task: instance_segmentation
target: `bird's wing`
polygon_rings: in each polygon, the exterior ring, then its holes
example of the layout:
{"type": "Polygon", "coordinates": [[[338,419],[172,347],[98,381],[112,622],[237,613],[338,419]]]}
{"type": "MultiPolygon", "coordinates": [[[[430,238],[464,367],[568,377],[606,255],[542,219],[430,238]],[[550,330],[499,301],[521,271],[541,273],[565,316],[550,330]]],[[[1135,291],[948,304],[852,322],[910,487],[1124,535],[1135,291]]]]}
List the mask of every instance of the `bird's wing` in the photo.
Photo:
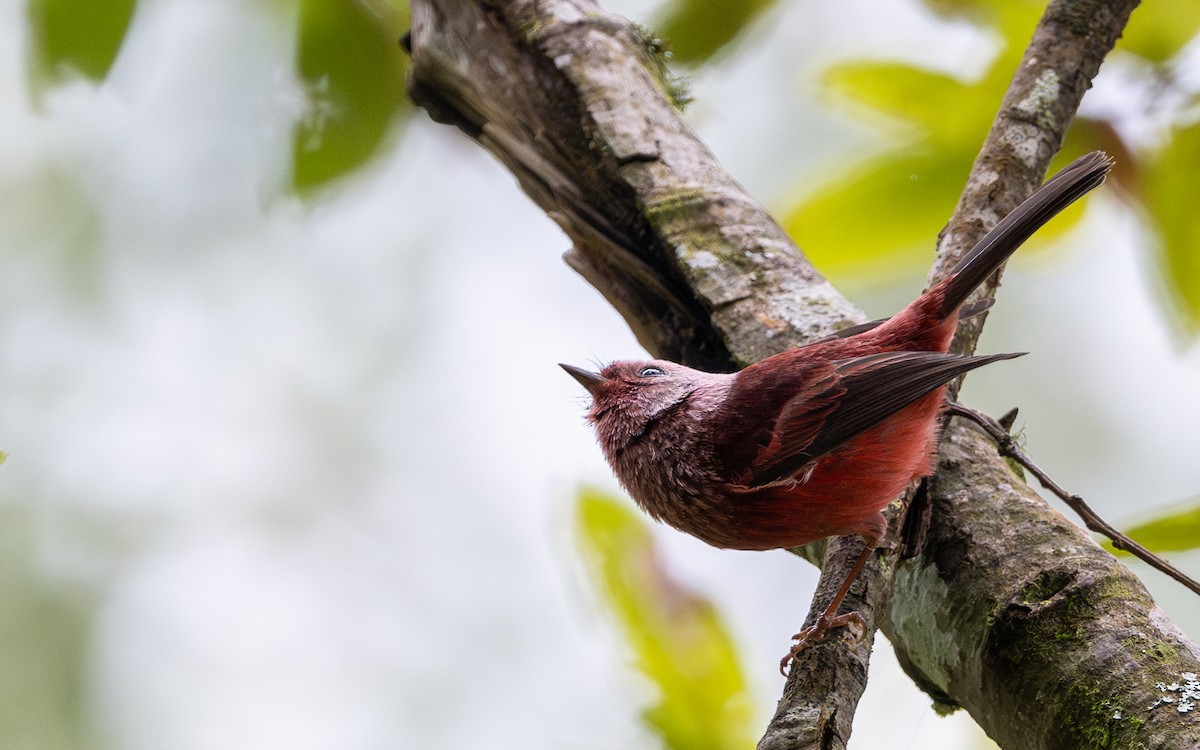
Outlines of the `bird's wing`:
{"type": "Polygon", "coordinates": [[[742,470],[741,480],[750,487],[766,484],[800,474],[820,457],[840,448],[856,437],[963,373],[994,361],[1016,357],[1021,354],[1004,354],[966,357],[934,352],[899,351],[876,354],[831,362],[813,372],[796,392],[781,405],[774,418],[765,421],[756,440],[757,453],[749,461],[748,471],[742,470]]]}
{"type": "Polygon", "coordinates": [[[834,365],[827,360],[804,356],[796,349],[751,366],[737,373],[727,395],[707,418],[706,436],[729,482],[739,485],[754,485],[756,470],[786,449],[787,445],[808,445],[817,437],[844,392],[834,365]]]}

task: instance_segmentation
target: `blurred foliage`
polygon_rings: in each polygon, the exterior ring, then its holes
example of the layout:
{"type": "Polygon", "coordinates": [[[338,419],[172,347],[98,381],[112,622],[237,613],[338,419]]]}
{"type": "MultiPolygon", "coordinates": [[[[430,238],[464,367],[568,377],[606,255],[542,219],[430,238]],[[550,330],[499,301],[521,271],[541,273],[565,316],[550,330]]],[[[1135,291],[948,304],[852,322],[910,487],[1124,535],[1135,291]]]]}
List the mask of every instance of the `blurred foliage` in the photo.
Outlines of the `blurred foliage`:
{"type": "Polygon", "coordinates": [[[1173,131],[1170,141],[1148,159],[1143,172],[1139,194],[1151,224],[1158,232],[1161,275],[1181,314],[1182,321],[1188,333],[1194,335],[1200,332],[1200,222],[1196,213],[1200,205],[1200,184],[1196,177],[1196,170],[1200,163],[1200,121],[1173,131]]]}
{"type": "Polygon", "coordinates": [[[1134,12],[1132,19],[1116,48],[1132,53],[1152,63],[1161,64],[1169,63],[1196,34],[1200,26],[1200,4],[1191,0],[1156,0],[1156,2],[1142,3],[1134,12]]]}
{"type": "Polygon", "coordinates": [[[389,136],[410,111],[405,93],[405,74],[408,59],[398,42],[408,27],[407,3],[358,0],[300,0],[297,67],[309,103],[304,115],[297,121],[293,135],[293,188],[302,193],[324,186],[358,169],[376,155],[389,136]]]}
{"type": "Polygon", "coordinates": [[[584,489],[578,494],[577,526],[586,572],[614,614],[619,627],[633,653],[637,667],[659,690],[659,702],[644,712],[645,722],[674,750],[711,750],[753,747],[752,707],[731,635],[710,602],[671,578],[657,557],[650,532],[640,517],[619,501],[596,490],[584,489]]]}
{"type": "MultiPolygon", "coordinates": [[[[1192,550],[1200,548],[1200,498],[1194,498],[1186,506],[1143,522],[1124,531],[1126,535],[1152,552],[1161,553],[1192,550]]],[[[1129,556],[1127,552],[1115,550],[1111,543],[1106,541],[1105,546],[1109,551],[1122,556],[1129,556]]]]}
{"type": "MultiPolygon", "coordinates": [[[[949,76],[896,63],[853,61],[831,67],[823,79],[826,91],[861,108],[863,116],[873,118],[907,144],[902,148],[889,149],[851,169],[788,212],[782,223],[818,267],[832,275],[881,276],[928,265],[932,242],[952,211],[1009,79],[1009,70],[994,65],[986,79],[967,84],[949,76]]],[[[1062,165],[1096,147],[1102,136],[1097,127],[1095,139],[1069,137],[1056,162],[1062,165]]],[[[1037,235],[1042,241],[1057,236],[1081,218],[1082,202],[1069,208],[1037,235]]]]}
{"type": "Polygon", "coordinates": [[[30,29],[30,88],[36,100],[43,94],[47,85],[59,83],[72,76],[80,76],[98,83],[106,77],[124,40],[134,13],[137,0],[31,0],[28,9],[30,29]]]}
{"type": "MultiPolygon", "coordinates": [[[[828,67],[821,86],[836,104],[877,125],[886,137],[875,154],[842,170],[835,180],[792,199],[782,224],[829,276],[882,277],[925,267],[934,238],[955,205],[965,177],[1045,3],[1040,0],[925,0],[926,8],[942,17],[974,24],[999,39],[1001,49],[982,76],[972,81],[894,61],[847,60],[828,67]]],[[[370,164],[412,111],[403,92],[407,59],[398,42],[408,26],[408,4],[403,0],[277,0],[281,6],[298,9],[296,65],[306,102],[292,133],[292,189],[306,195],[370,164]]],[[[1193,191],[1186,165],[1196,163],[1199,135],[1185,113],[1198,102],[1197,92],[1173,92],[1176,112],[1167,118],[1160,146],[1135,149],[1120,143],[1114,121],[1078,119],[1068,136],[1060,162],[1100,147],[1119,156],[1114,179],[1127,187],[1126,198],[1140,203],[1150,229],[1160,241],[1159,275],[1188,335],[1200,334],[1200,231],[1189,221],[1193,191]]],[[[137,0],[30,0],[30,77],[34,96],[75,74],[100,83],[107,76],[133,19],[137,0]]],[[[1200,4],[1192,0],[1161,0],[1138,9],[1117,47],[1141,74],[1149,99],[1157,103],[1171,99],[1161,93],[1178,87],[1170,68],[1200,27],[1200,4]]],[[[776,0],[673,0],[664,6],[657,25],[677,61],[697,66],[729,48],[776,0]]],[[[1079,220],[1078,207],[1056,220],[1054,229],[1037,235],[1044,241],[1079,220]]]]}
{"type": "Polygon", "coordinates": [[[87,722],[86,688],[87,649],[95,614],[90,598],[46,574],[40,563],[37,542],[41,538],[32,508],[17,504],[0,505],[0,615],[0,704],[0,748],[54,748],[64,750],[93,750],[104,746],[87,722]]]}
{"type": "Polygon", "coordinates": [[[696,65],[707,61],[740,35],[752,21],[773,5],[777,0],[672,0],[661,9],[655,27],[663,37],[670,40],[670,50],[675,60],[690,65],[696,65]]]}
{"type": "MultiPolygon", "coordinates": [[[[292,188],[303,194],[324,186],[368,164],[411,111],[404,89],[408,57],[398,43],[408,26],[408,3],[402,0],[278,0],[281,7],[298,9],[296,64],[306,103],[296,122],[292,136],[292,188]]],[[[128,30],[137,0],[30,0],[29,13],[31,33],[29,73],[31,90],[38,99],[47,87],[79,75],[100,83],[108,74],[128,30]]]]}
{"type": "MultiPolygon", "coordinates": [[[[1028,0],[994,3],[978,0],[927,0],[927,6],[940,16],[969,21],[999,36],[1002,48],[980,79],[968,81],[904,63],[855,60],[835,64],[825,71],[822,88],[836,103],[877,124],[888,138],[874,155],[843,171],[839,177],[793,201],[782,222],[817,266],[831,276],[884,277],[901,269],[917,271],[927,265],[932,242],[955,206],[962,186],[1045,3],[1028,0]]],[[[1200,334],[1200,231],[1189,219],[1196,199],[1191,165],[1199,163],[1197,128],[1188,123],[1187,108],[1197,103],[1197,92],[1174,93],[1183,100],[1167,123],[1163,147],[1141,154],[1119,140],[1117,121],[1076,119],[1056,164],[1098,148],[1119,156],[1113,179],[1128,189],[1123,196],[1142,202],[1152,230],[1162,240],[1161,275],[1190,335],[1200,334]],[[1143,181],[1131,178],[1144,163],[1143,181]]],[[[1138,80],[1151,97],[1174,84],[1169,67],[1200,28],[1200,4],[1190,0],[1168,0],[1136,10],[1114,57],[1125,56],[1131,70],[1146,71],[1138,80]]],[[[1074,207],[1037,236],[1041,242],[1077,222],[1082,210],[1074,207]]]]}
{"type": "MultiPolygon", "coordinates": [[[[104,222],[100,207],[89,193],[82,172],[69,162],[48,161],[36,170],[25,174],[18,190],[0,188],[0,198],[13,216],[3,227],[5,241],[27,258],[36,258],[37,262],[26,267],[25,273],[36,272],[45,289],[52,289],[59,300],[68,305],[87,305],[98,301],[103,296],[104,222]]],[[[17,272],[13,266],[9,272],[17,272]]]]}

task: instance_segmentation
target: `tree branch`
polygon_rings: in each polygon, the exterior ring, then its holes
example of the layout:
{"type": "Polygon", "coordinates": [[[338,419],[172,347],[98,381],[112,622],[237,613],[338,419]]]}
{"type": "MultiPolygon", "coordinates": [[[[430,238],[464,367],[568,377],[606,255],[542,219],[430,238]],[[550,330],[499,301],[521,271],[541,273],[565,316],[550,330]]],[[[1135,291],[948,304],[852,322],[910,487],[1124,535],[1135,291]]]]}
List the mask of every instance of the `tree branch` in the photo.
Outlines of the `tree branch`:
{"type": "MultiPolygon", "coordinates": [[[[575,244],[567,260],[607,296],[651,353],[714,371],[741,366],[865,318],[822,279],[763,208],[727,175],[679,118],[653,51],[634,26],[584,0],[412,0],[410,94],[438,120],[453,123],[498,157],[575,244]]],[[[1110,746],[1191,746],[1200,740],[1200,723],[1181,724],[1174,712],[1146,710],[1158,696],[1153,684],[1183,670],[1200,671],[1200,650],[1158,611],[1137,579],[1037,497],[975,432],[951,427],[944,442],[927,544],[917,557],[901,562],[882,557],[852,593],[869,627],[878,620],[911,675],[940,702],[965,706],[996,740],[1017,747],[1087,746],[1103,733],[1110,746]]],[[[1037,34],[1050,34],[1039,61],[1024,64],[950,225],[940,240],[938,273],[1038,183],[1081,96],[1132,6],[1093,0],[1053,5],[1037,34]]],[[[762,747],[843,747],[865,678],[870,644],[831,638],[804,652],[762,747]]]]}
{"type": "Polygon", "coordinates": [[[410,95],[436,119],[451,122],[476,139],[512,170],[528,194],[562,227],[574,244],[567,261],[608,296],[650,352],[694,366],[730,370],[864,318],[825,282],[758,202],[745,193],[687,128],[667,94],[669,86],[639,30],[622,17],[606,14],[589,0],[511,1],[420,0],[412,4],[410,95]]]}
{"type": "MultiPolygon", "coordinates": [[[[1052,0],[1038,25],[1009,86],[953,214],[938,238],[936,260],[930,275],[930,282],[943,279],[984,234],[1035,190],[1045,178],[1051,159],[1058,153],[1066,133],[1093,78],[1119,38],[1139,0],[1052,0]]],[[[951,350],[971,354],[986,319],[986,312],[961,322],[951,350]]],[[[992,297],[999,284],[999,275],[976,292],[976,298],[992,297]]]]}

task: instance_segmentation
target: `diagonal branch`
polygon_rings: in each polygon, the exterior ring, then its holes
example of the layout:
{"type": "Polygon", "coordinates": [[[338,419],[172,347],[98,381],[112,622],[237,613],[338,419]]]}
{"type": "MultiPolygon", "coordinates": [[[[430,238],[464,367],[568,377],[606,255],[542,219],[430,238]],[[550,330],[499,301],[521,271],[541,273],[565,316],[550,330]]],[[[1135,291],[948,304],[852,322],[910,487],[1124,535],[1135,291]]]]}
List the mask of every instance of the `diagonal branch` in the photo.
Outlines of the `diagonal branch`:
{"type": "MultiPolygon", "coordinates": [[[[1043,181],[1052,158],[1056,155],[1085,94],[1102,63],[1120,37],[1139,0],[1052,0],[1041,18],[1004,97],[953,214],[938,239],[937,256],[930,278],[932,282],[945,277],[969,249],[1002,217],[1008,214],[1043,181]]],[[[951,351],[971,354],[986,319],[986,312],[961,322],[951,351]]],[[[1000,281],[998,276],[977,290],[978,297],[992,297],[1000,281]]]]}
{"type": "MultiPolygon", "coordinates": [[[[410,94],[437,119],[454,124],[502,160],[530,196],[566,231],[574,246],[567,260],[607,296],[652,353],[713,370],[737,367],[865,318],[821,279],[774,221],[720,166],[680,119],[653,51],[632,25],[584,0],[412,0],[410,94]]],[[[1200,671],[1200,650],[1159,612],[1137,579],[1040,500],[974,431],[951,428],[944,443],[927,544],[912,560],[879,559],[854,593],[868,626],[877,620],[911,675],[942,703],[963,705],[1000,743],[1032,748],[1086,745],[1101,732],[1112,747],[1200,741],[1200,727],[1172,724],[1173,716],[1143,711],[1157,696],[1153,683],[1167,676],[1147,654],[1171,654],[1171,669],[1200,671]]],[[[955,217],[938,245],[941,269],[1038,183],[1084,90],[1129,12],[1128,2],[1056,2],[1039,27],[1045,57],[1022,66],[955,217]]],[[[763,747],[843,747],[866,675],[870,642],[855,646],[834,638],[806,652],[787,693],[763,747]]],[[[816,558],[820,545],[803,552],[816,558]]]]}

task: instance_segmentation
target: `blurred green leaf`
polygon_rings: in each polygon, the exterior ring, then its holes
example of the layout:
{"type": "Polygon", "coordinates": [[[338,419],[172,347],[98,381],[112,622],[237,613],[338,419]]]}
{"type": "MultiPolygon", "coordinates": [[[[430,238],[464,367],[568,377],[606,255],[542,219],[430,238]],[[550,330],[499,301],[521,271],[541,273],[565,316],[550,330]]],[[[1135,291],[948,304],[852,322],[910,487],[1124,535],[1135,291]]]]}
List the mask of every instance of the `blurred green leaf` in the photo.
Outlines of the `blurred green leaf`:
{"type": "Polygon", "coordinates": [[[30,26],[31,87],[36,97],[49,84],[60,82],[66,76],[79,75],[96,82],[102,81],[107,75],[126,36],[136,5],[136,0],[31,0],[28,10],[30,26]]]}
{"type": "Polygon", "coordinates": [[[94,676],[89,674],[93,653],[99,593],[61,579],[46,571],[42,510],[9,496],[0,507],[0,619],[0,712],[0,748],[53,748],[65,750],[98,750],[106,745],[94,727],[94,707],[87,688],[94,676]]]}
{"type": "MultiPolygon", "coordinates": [[[[1152,552],[1160,553],[1191,550],[1200,548],[1200,498],[1196,498],[1188,506],[1134,526],[1125,531],[1126,535],[1152,552]]],[[[1106,548],[1118,555],[1128,555],[1129,553],[1113,549],[1111,542],[1105,541],[1106,548]]]]}
{"type": "Polygon", "coordinates": [[[832,66],[823,77],[824,88],[841,104],[864,109],[902,136],[896,146],[846,172],[784,214],[783,225],[817,267],[837,283],[842,278],[883,279],[928,265],[935,238],[955,205],[982,138],[986,132],[999,97],[993,72],[980,82],[966,83],[949,76],[900,63],[857,61],[832,66]]]}
{"type": "MultiPolygon", "coordinates": [[[[1143,3],[1135,10],[1116,47],[1155,63],[1162,63],[1176,56],[1200,31],[1200,4],[1193,0],[1157,0],[1151,3],[1143,3]]],[[[925,0],[926,7],[939,16],[966,20],[998,30],[1007,41],[1010,49],[1005,53],[1015,58],[1021,53],[1046,5],[1045,0],[1010,0],[998,3],[993,0],[925,0]]]]}
{"type": "Polygon", "coordinates": [[[1181,50],[1200,30],[1200,4],[1194,0],[1155,0],[1155,2],[1143,3],[1135,10],[1127,27],[1118,43],[1118,48],[1131,52],[1155,63],[1162,63],[1177,55],[1181,50]]]}
{"type": "MultiPolygon", "coordinates": [[[[950,148],[911,147],[904,152],[891,152],[869,161],[831,183],[784,215],[781,223],[813,263],[836,283],[843,278],[882,279],[929,265],[936,238],[954,208],[976,153],[965,143],[958,151],[950,148]]],[[[1087,199],[1069,207],[1039,231],[1022,252],[1027,256],[1067,232],[1082,216],[1087,199]]],[[[1057,169],[1085,152],[1065,149],[1056,160],[1057,169]]]]}
{"type": "Polygon", "coordinates": [[[884,277],[915,266],[928,265],[936,236],[952,211],[975,154],[971,152],[952,152],[911,147],[907,153],[893,152],[871,160],[830,184],[786,214],[781,223],[817,268],[837,282],[840,277],[884,277]]]}
{"type": "Polygon", "coordinates": [[[666,6],[660,21],[655,24],[656,32],[669,42],[671,53],[676,60],[691,65],[697,65],[706,61],[738,36],[748,24],[776,2],[776,0],[676,0],[666,6]]]}
{"type": "Polygon", "coordinates": [[[924,5],[938,16],[969,21],[977,25],[995,28],[1005,31],[1004,35],[1007,40],[1020,42],[1022,48],[1032,35],[1034,26],[1045,11],[1048,0],[1009,0],[1000,4],[992,0],[924,0],[924,5]],[[1014,35],[1013,31],[1019,28],[1023,30],[1023,38],[1017,38],[1020,34],[1014,35]]]}
{"type": "Polygon", "coordinates": [[[1140,185],[1142,202],[1159,236],[1162,273],[1172,300],[1180,312],[1187,332],[1194,335],[1200,332],[1200,223],[1197,219],[1196,165],[1200,164],[1200,121],[1173,131],[1171,142],[1146,162],[1140,185]]]}
{"type": "MultiPolygon", "coordinates": [[[[875,118],[895,138],[894,146],[841,173],[822,188],[784,210],[783,225],[818,268],[836,283],[843,278],[882,279],[927,266],[937,235],[956,204],[964,182],[1045,3],[1026,0],[998,4],[980,0],[927,0],[926,5],[942,16],[969,19],[993,29],[1005,39],[1001,51],[982,77],[972,82],[898,62],[852,61],[830,67],[823,77],[823,86],[841,103],[875,118]]],[[[1108,145],[1111,129],[1083,121],[1070,131],[1059,161],[1108,145]]],[[[1083,212],[1075,205],[1038,234],[1038,240],[1048,239],[1070,227],[1083,212]]]]}
{"type": "Polygon", "coordinates": [[[293,137],[293,187],[301,192],[321,187],[359,167],[374,156],[408,110],[404,82],[407,59],[398,42],[408,25],[402,5],[362,0],[301,0],[297,59],[300,78],[305,87],[309,105],[305,116],[297,123],[293,137]]]}
{"type": "Polygon", "coordinates": [[[578,496],[577,527],[587,573],[610,606],[634,654],[637,666],[660,690],[659,702],[644,712],[645,720],[673,750],[723,750],[753,747],[752,710],[733,641],[722,620],[710,602],[673,580],[662,566],[645,523],[622,503],[600,492],[584,488],[578,496]]]}
{"type": "Polygon", "coordinates": [[[906,64],[865,61],[839,64],[828,69],[823,77],[826,90],[845,102],[863,105],[889,118],[920,127],[920,133],[946,144],[960,143],[966,136],[977,136],[981,126],[985,127],[991,116],[986,109],[981,113],[973,87],[946,75],[916,68],[906,64]]]}

